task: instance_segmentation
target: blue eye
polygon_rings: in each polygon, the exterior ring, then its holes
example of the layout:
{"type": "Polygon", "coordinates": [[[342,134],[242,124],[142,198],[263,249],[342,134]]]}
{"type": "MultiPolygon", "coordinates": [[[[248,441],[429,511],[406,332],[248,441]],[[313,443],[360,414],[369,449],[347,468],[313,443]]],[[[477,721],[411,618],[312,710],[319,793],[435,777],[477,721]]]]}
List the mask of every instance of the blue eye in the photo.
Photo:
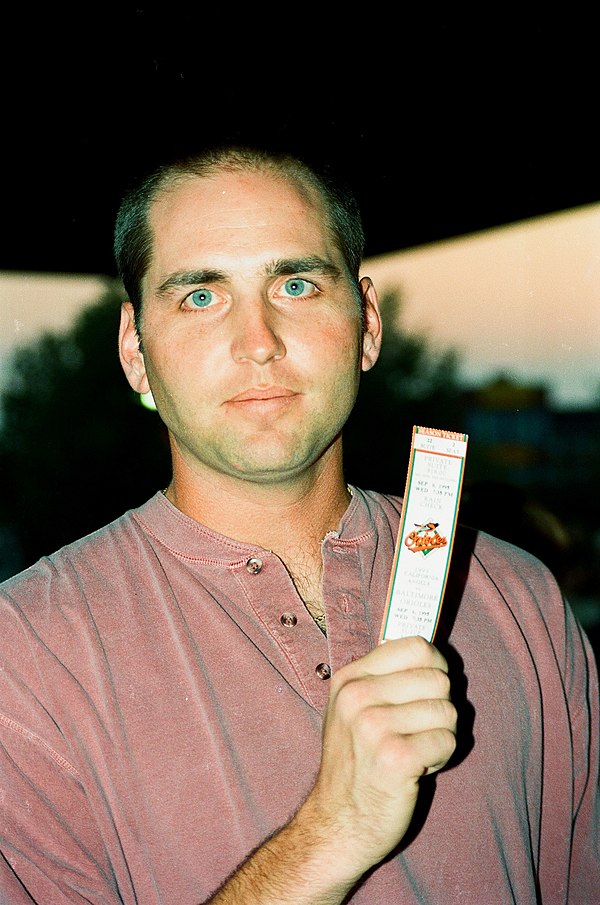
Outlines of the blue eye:
{"type": "Polygon", "coordinates": [[[301,297],[311,293],[314,289],[314,284],[301,278],[290,278],[285,282],[284,287],[285,290],[288,295],[294,297],[301,297]]]}
{"type": "Polygon", "coordinates": [[[187,300],[191,306],[198,308],[207,308],[214,300],[214,294],[211,290],[205,289],[199,289],[192,292],[187,298],[187,300]]]}

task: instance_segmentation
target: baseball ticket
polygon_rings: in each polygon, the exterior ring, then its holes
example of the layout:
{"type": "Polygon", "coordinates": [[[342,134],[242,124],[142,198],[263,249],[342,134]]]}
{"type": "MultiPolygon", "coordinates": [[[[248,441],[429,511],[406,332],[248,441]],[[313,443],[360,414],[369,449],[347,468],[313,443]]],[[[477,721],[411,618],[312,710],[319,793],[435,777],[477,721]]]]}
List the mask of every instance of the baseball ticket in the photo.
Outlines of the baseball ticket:
{"type": "Polygon", "coordinates": [[[414,425],[402,513],[391,573],[380,641],[418,634],[433,642],[440,614],[451,558],[463,480],[468,438],[466,434],[414,425]]]}

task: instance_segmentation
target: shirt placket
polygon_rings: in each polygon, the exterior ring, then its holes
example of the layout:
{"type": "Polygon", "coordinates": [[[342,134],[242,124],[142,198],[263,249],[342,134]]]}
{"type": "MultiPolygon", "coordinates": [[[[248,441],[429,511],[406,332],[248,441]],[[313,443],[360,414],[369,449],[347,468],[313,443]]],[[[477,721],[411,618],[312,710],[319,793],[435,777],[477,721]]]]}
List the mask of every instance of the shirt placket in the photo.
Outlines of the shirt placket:
{"type": "Polygon", "coordinates": [[[270,551],[251,552],[244,561],[235,565],[235,575],[242,586],[249,604],[265,630],[281,651],[288,666],[286,678],[312,706],[323,713],[328,701],[331,672],[328,642],[308,612],[283,562],[270,551]]]}
{"type": "Polygon", "coordinates": [[[322,545],[324,565],[323,578],[323,592],[326,603],[326,613],[329,630],[329,652],[331,669],[336,670],[345,664],[360,657],[369,652],[376,642],[368,614],[367,601],[360,559],[358,542],[346,541],[332,533],[325,538],[322,545]]]}

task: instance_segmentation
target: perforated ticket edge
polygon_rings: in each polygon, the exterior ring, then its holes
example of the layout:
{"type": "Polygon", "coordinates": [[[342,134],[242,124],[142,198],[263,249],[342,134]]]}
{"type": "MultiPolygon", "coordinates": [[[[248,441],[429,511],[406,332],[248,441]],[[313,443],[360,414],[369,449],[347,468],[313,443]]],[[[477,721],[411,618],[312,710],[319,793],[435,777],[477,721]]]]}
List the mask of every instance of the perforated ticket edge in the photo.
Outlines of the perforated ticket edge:
{"type": "MultiPolygon", "coordinates": [[[[449,529],[446,533],[447,543],[447,551],[446,566],[438,586],[437,603],[431,629],[427,637],[428,641],[433,642],[440,617],[451,561],[465,470],[466,457],[469,437],[464,433],[442,429],[432,428],[414,424],[413,429],[402,510],[389,582],[386,603],[383,616],[379,643],[401,636],[394,630],[396,626],[391,621],[391,611],[397,584],[402,578],[399,566],[400,553],[404,542],[412,481],[414,476],[414,464],[416,452],[425,452],[416,448],[417,435],[427,435],[460,442],[463,446],[462,454],[456,457],[462,459],[459,479],[456,484],[452,521],[449,529]]],[[[430,455],[441,455],[438,451],[430,455]]]]}

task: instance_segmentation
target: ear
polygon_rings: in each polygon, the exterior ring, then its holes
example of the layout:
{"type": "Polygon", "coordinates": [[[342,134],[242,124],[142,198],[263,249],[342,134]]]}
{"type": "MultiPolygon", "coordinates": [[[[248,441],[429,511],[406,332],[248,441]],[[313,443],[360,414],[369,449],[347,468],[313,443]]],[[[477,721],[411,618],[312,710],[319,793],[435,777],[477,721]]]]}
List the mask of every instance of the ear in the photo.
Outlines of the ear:
{"type": "Polygon", "coordinates": [[[121,307],[121,315],[119,333],[119,355],[121,364],[130,386],[138,393],[145,394],[150,391],[143,355],[140,349],[140,339],[136,328],[133,307],[130,301],[125,301],[121,307]]]}
{"type": "Polygon", "coordinates": [[[382,324],[377,292],[371,279],[365,276],[360,279],[359,284],[362,299],[363,317],[362,358],[361,366],[363,371],[368,371],[375,365],[380,353],[382,338],[382,324]]]}

